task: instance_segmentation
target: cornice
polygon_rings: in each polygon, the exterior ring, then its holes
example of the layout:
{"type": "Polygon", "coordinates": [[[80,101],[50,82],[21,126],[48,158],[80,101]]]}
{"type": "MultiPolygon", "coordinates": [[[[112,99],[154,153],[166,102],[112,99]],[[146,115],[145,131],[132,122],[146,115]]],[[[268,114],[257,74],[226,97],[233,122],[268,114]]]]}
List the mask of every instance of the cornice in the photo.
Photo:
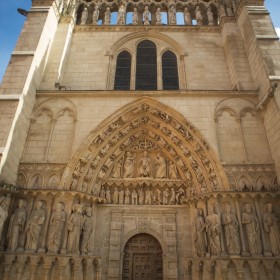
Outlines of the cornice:
{"type": "Polygon", "coordinates": [[[183,26],[178,25],[174,26],[169,25],[163,26],[165,25],[159,26],[145,26],[141,25],[137,26],[133,25],[123,25],[125,26],[117,25],[112,25],[108,26],[104,25],[76,25],[74,29],[74,33],[81,32],[138,32],[142,31],[171,32],[204,32],[219,33],[220,31],[220,26],[189,26],[181,25],[183,26]]]}
{"type": "Polygon", "coordinates": [[[143,96],[158,97],[166,96],[171,97],[190,96],[203,97],[207,96],[208,97],[214,96],[235,97],[257,97],[259,93],[256,91],[250,90],[252,91],[243,91],[221,90],[189,90],[167,91],[163,90],[155,91],[139,91],[135,90],[129,91],[104,90],[95,90],[89,91],[91,90],[86,91],[80,90],[68,90],[64,91],[52,90],[38,90],[36,95],[39,97],[59,97],[57,98],[76,97],[80,98],[89,97],[114,97],[118,96],[125,97],[135,97],[139,98],[143,96]]]}

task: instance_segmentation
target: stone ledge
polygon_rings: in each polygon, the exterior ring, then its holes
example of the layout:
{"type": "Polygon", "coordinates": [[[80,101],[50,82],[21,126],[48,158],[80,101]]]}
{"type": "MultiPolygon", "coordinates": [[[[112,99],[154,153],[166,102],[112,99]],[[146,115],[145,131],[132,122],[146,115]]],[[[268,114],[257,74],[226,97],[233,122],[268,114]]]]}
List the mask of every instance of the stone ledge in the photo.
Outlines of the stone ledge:
{"type": "Polygon", "coordinates": [[[277,40],[278,42],[279,38],[277,35],[256,35],[256,39],[259,40],[277,40]]]}

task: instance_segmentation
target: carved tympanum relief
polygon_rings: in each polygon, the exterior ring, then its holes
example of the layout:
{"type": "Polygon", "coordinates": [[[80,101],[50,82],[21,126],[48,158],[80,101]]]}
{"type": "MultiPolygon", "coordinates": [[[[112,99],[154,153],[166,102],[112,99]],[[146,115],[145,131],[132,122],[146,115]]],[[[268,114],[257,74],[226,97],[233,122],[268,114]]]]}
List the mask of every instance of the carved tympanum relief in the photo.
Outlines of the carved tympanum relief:
{"type": "Polygon", "coordinates": [[[137,183],[151,180],[149,184],[154,190],[157,184],[161,187],[161,191],[167,186],[165,182],[169,182],[168,187],[184,188],[185,192],[193,195],[228,188],[226,180],[218,161],[202,136],[190,123],[184,120],[169,108],[157,102],[149,100],[142,102],[138,100],[135,104],[123,109],[121,117],[116,116],[114,120],[110,120],[110,124],[89,135],[87,142],[88,146],[77,152],[73,159],[65,170],[65,174],[73,173],[71,181],[68,176],[62,178],[62,187],[99,195],[101,185],[119,187],[123,184],[135,188],[137,183]]]}

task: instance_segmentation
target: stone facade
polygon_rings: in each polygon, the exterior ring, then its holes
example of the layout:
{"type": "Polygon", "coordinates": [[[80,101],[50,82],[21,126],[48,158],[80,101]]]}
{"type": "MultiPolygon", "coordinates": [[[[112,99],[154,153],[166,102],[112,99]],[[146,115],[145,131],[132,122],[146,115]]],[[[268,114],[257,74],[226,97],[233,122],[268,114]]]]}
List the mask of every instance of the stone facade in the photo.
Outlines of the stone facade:
{"type": "Polygon", "coordinates": [[[280,45],[263,0],[179,1],[66,1],[34,1],[0,87],[0,181],[0,279],[109,279],[170,279],[187,280],[230,279],[275,280],[280,278],[279,190],[280,164],[280,103],[278,86],[280,79],[280,45]],[[127,88],[117,88],[118,79],[123,79],[127,88]],[[154,67],[150,61],[144,67],[145,54],[155,62],[154,67]],[[156,90],[149,88],[151,79],[156,90]]]}

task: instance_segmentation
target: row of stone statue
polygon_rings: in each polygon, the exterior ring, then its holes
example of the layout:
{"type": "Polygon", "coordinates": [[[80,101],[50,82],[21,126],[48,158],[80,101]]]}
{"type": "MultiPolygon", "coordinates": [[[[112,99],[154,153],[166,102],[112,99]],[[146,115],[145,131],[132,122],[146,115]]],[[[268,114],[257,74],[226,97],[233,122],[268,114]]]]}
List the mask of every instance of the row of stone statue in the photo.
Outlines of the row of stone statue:
{"type": "MultiPolygon", "coordinates": [[[[58,202],[50,217],[47,238],[47,249],[49,253],[59,253],[61,249],[65,224],[67,228],[67,235],[66,252],[70,254],[88,254],[89,250],[89,239],[93,228],[92,213],[92,208],[90,207],[83,208],[81,204],[75,204],[72,208],[72,212],[66,223],[66,213],[64,210],[64,205],[62,202],[58,202]]],[[[46,223],[47,214],[45,208],[45,201],[41,200],[37,201],[28,218],[26,208],[26,201],[22,199],[19,199],[17,208],[11,216],[8,227],[7,238],[7,251],[13,252],[15,251],[22,252],[20,251],[36,252],[39,248],[38,248],[40,236],[44,223],[46,223]]],[[[10,198],[8,197],[1,197],[0,212],[0,241],[3,230],[3,227],[8,215],[9,204],[10,198]]]]}
{"type": "MultiPolygon", "coordinates": [[[[121,4],[118,11],[117,22],[118,25],[126,25],[126,14],[125,5],[121,4]]],[[[168,11],[168,25],[177,25],[176,14],[176,10],[174,5],[171,5],[168,11]]],[[[203,25],[206,20],[204,18],[201,11],[199,6],[197,5],[195,9],[195,16],[194,20],[196,20],[196,25],[203,25]]],[[[142,16],[142,20],[144,25],[151,25],[151,14],[149,10],[149,6],[146,5],[142,16]]],[[[193,23],[191,14],[189,8],[186,6],[184,9],[184,25],[192,25],[193,23]]],[[[88,7],[84,7],[84,8],[81,14],[80,24],[83,25],[87,24],[89,20],[89,14],[88,7]]],[[[111,25],[111,10],[108,6],[104,14],[103,25],[111,25]]],[[[214,18],[211,6],[208,6],[207,11],[207,19],[208,25],[212,25],[216,24],[214,18]]],[[[96,5],[92,15],[92,25],[98,25],[99,15],[100,11],[98,6],[96,5]]],[[[160,7],[158,7],[155,12],[155,25],[162,25],[162,12],[160,7]]],[[[132,25],[139,25],[139,14],[137,8],[135,7],[132,14],[132,25]]]]}
{"type": "Polygon", "coordinates": [[[178,176],[178,172],[175,163],[171,161],[167,164],[166,159],[159,153],[157,153],[156,157],[153,165],[153,162],[147,151],[144,151],[143,155],[140,159],[138,163],[137,163],[135,155],[130,152],[127,152],[124,159],[122,158],[116,163],[113,169],[111,177],[114,178],[131,178],[136,177],[149,178],[153,178],[161,179],[168,178],[172,180],[176,180],[178,176]]]}
{"type": "Polygon", "coordinates": [[[263,243],[261,226],[263,226],[264,234],[268,236],[272,255],[275,256],[280,256],[280,237],[278,225],[278,219],[273,211],[273,207],[271,203],[266,203],[266,209],[262,217],[261,224],[257,216],[253,211],[250,203],[245,204],[239,221],[233,211],[231,204],[227,203],[224,208],[224,213],[219,214],[215,211],[215,207],[211,204],[208,208],[208,214],[204,220],[203,209],[196,209],[196,216],[193,222],[193,236],[196,252],[198,257],[213,256],[213,255],[220,256],[223,252],[232,255],[236,255],[245,254],[253,256],[261,256],[267,249],[264,248],[263,243]],[[226,243],[222,246],[223,239],[226,243]]]}
{"type": "Polygon", "coordinates": [[[152,190],[148,188],[144,191],[142,188],[129,190],[129,188],[123,189],[124,188],[118,189],[116,186],[112,192],[108,186],[106,189],[102,185],[100,192],[100,197],[105,198],[107,203],[117,204],[134,205],[170,205],[181,204],[181,200],[185,197],[185,191],[180,187],[177,191],[173,188],[167,188],[162,191],[159,189],[152,190]]]}

